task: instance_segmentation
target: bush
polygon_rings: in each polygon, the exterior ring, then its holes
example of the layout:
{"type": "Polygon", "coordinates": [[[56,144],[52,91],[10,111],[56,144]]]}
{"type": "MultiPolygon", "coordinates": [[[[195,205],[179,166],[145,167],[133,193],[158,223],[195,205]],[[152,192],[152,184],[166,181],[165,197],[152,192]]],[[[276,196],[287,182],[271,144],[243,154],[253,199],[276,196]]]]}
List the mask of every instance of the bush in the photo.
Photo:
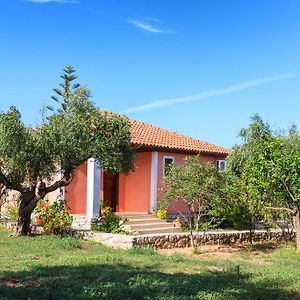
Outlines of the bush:
{"type": "Polygon", "coordinates": [[[158,204],[156,211],[155,209],[155,214],[158,218],[163,219],[167,219],[167,211],[168,205],[167,201],[161,200],[158,204]]]}
{"type": "Polygon", "coordinates": [[[156,216],[161,219],[166,219],[167,217],[167,210],[165,209],[157,209],[155,213],[156,216]]]}
{"type": "Polygon", "coordinates": [[[112,212],[112,210],[110,206],[110,203],[105,200],[100,200],[100,210],[101,216],[104,216],[111,212],[112,212]]]}
{"type": "Polygon", "coordinates": [[[18,196],[14,196],[13,199],[8,202],[6,208],[6,212],[5,212],[9,220],[9,221],[13,222],[17,222],[18,218],[18,214],[20,202],[20,197],[18,196]]]}
{"type": "Polygon", "coordinates": [[[116,215],[114,212],[108,211],[105,216],[102,216],[98,222],[94,227],[95,230],[108,233],[128,233],[124,230],[123,225],[126,220],[122,220],[118,217],[116,215]]]}
{"type": "Polygon", "coordinates": [[[39,205],[36,211],[37,214],[41,219],[43,223],[43,227],[46,234],[63,234],[69,232],[73,219],[66,210],[67,204],[66,200],[59,200],[50,205],[39,205]]]}

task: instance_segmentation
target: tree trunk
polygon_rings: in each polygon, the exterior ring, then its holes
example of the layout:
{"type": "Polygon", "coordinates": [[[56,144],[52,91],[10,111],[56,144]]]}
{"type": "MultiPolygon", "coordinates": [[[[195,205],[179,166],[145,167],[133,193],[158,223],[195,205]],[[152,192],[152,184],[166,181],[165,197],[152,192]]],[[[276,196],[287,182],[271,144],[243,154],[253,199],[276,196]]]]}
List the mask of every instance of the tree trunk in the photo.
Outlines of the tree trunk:
{"type": "Polygon", "coordinates": [[[193,252],[195,252],[197,247],[195,246],[193,232],[193,222],[191,212],[189,212],[188,222],[189,222],[190,239],[190,244],[193,252]]]}
{"type": "Polygon", "coordinates": [[[195,249],[194,239],[193,235],[193,231],[190,227],[190,241],[193,252],[195,249]]]}
{"type": "Polygon", "coordinates": [[[17,236],[28,235],[31,233],[30,227],[31,219],[31,214],[36,206],[37,200],[36,195],[35,197],[35,192],[30,191],[26,191],[28,192],[21,193],[21,199],[19,208],[17,226],[15,232],[13,236],[17,236]]]}
{"type": "Polygon", "coordinates": [[[253,242],[253,229],[251,228],[250,227],[249,234],[250,244],[252,248],[253,242]]]}
{"type": "Polygon", "coordinates": [[[297,252],[300,252],[300,213],[298,210],[297,213],[294,217],[294,226],[296,233],[296,248],[297,252]]]}

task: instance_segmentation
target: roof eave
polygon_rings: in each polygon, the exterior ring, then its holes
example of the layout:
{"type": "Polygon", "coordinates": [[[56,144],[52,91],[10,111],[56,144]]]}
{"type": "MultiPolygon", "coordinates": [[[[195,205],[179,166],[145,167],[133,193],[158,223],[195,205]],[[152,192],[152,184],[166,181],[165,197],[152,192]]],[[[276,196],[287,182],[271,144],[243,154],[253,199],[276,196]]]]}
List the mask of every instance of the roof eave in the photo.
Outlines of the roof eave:
{"type": "Polygon", "coordinates": [[[193,154],[204,154],[217,155],[226,156],[230,154],[230,151],[217,151],[209,150],[201,149],[203,150],[193,149],[182,148],[176,147],[178,148],[164,146],[160,146],[148,144],[136,143],[132,143],[132,146],[135,150],[140,151],[153,151],[172,152],[176,153],[193,154]]]}

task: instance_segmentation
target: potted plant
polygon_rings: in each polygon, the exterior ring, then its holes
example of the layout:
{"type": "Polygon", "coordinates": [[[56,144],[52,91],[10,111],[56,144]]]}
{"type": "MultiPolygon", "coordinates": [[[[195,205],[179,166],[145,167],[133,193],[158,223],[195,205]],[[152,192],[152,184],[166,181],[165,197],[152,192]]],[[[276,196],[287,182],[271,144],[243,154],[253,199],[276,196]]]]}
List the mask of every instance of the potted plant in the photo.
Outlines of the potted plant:
{"type": "Polygon", "coordinates": [[[174,226],[177,227],[182,227],[182,222],[180,218],[178,217],[177,216],[173,222],[174,226]]]}

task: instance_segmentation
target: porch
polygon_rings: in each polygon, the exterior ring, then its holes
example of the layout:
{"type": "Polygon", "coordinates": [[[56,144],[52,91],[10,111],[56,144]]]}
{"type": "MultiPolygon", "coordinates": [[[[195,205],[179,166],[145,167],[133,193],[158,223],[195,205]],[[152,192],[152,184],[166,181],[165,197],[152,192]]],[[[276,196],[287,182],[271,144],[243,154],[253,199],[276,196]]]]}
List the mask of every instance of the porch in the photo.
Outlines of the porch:
{"type": "MultiPolygon", "coordinates": [[[[182,228],[175,227],[172,222],[168,222],[159,218],[152,214],[130,213],[115,213],[118,217],[124,220],[127,220],[123,227],[127,231],[136,233],[140,235],[159,234],[163,234],[182,232],[182,228]]],[[[82,215],[73,215],[74,220],[72,226],[74,229],[85,230],[90,230],[92,225],[96,218],[92,219],[86,217],[82,215]]]]}
{"type": "Polygon", "coordinates": [[[143,152],[138,154],[135,160],[135,169],[126,175],[121,173],[113,175],[108,174],[102,171],[96,160],[92,158],[77,168],[74,173],[74,177],[71,183],[64,190],[64,196],[68,201],[68,205],[70,208],[70,213],[91,219],[99,216],[100,206],[109,206],[112,211],[119,213],[135,213],[146,214],[151,213],[155,210],[157,203],[157,187],[158,183],[157,176],[158,152],[143,152]]]}

